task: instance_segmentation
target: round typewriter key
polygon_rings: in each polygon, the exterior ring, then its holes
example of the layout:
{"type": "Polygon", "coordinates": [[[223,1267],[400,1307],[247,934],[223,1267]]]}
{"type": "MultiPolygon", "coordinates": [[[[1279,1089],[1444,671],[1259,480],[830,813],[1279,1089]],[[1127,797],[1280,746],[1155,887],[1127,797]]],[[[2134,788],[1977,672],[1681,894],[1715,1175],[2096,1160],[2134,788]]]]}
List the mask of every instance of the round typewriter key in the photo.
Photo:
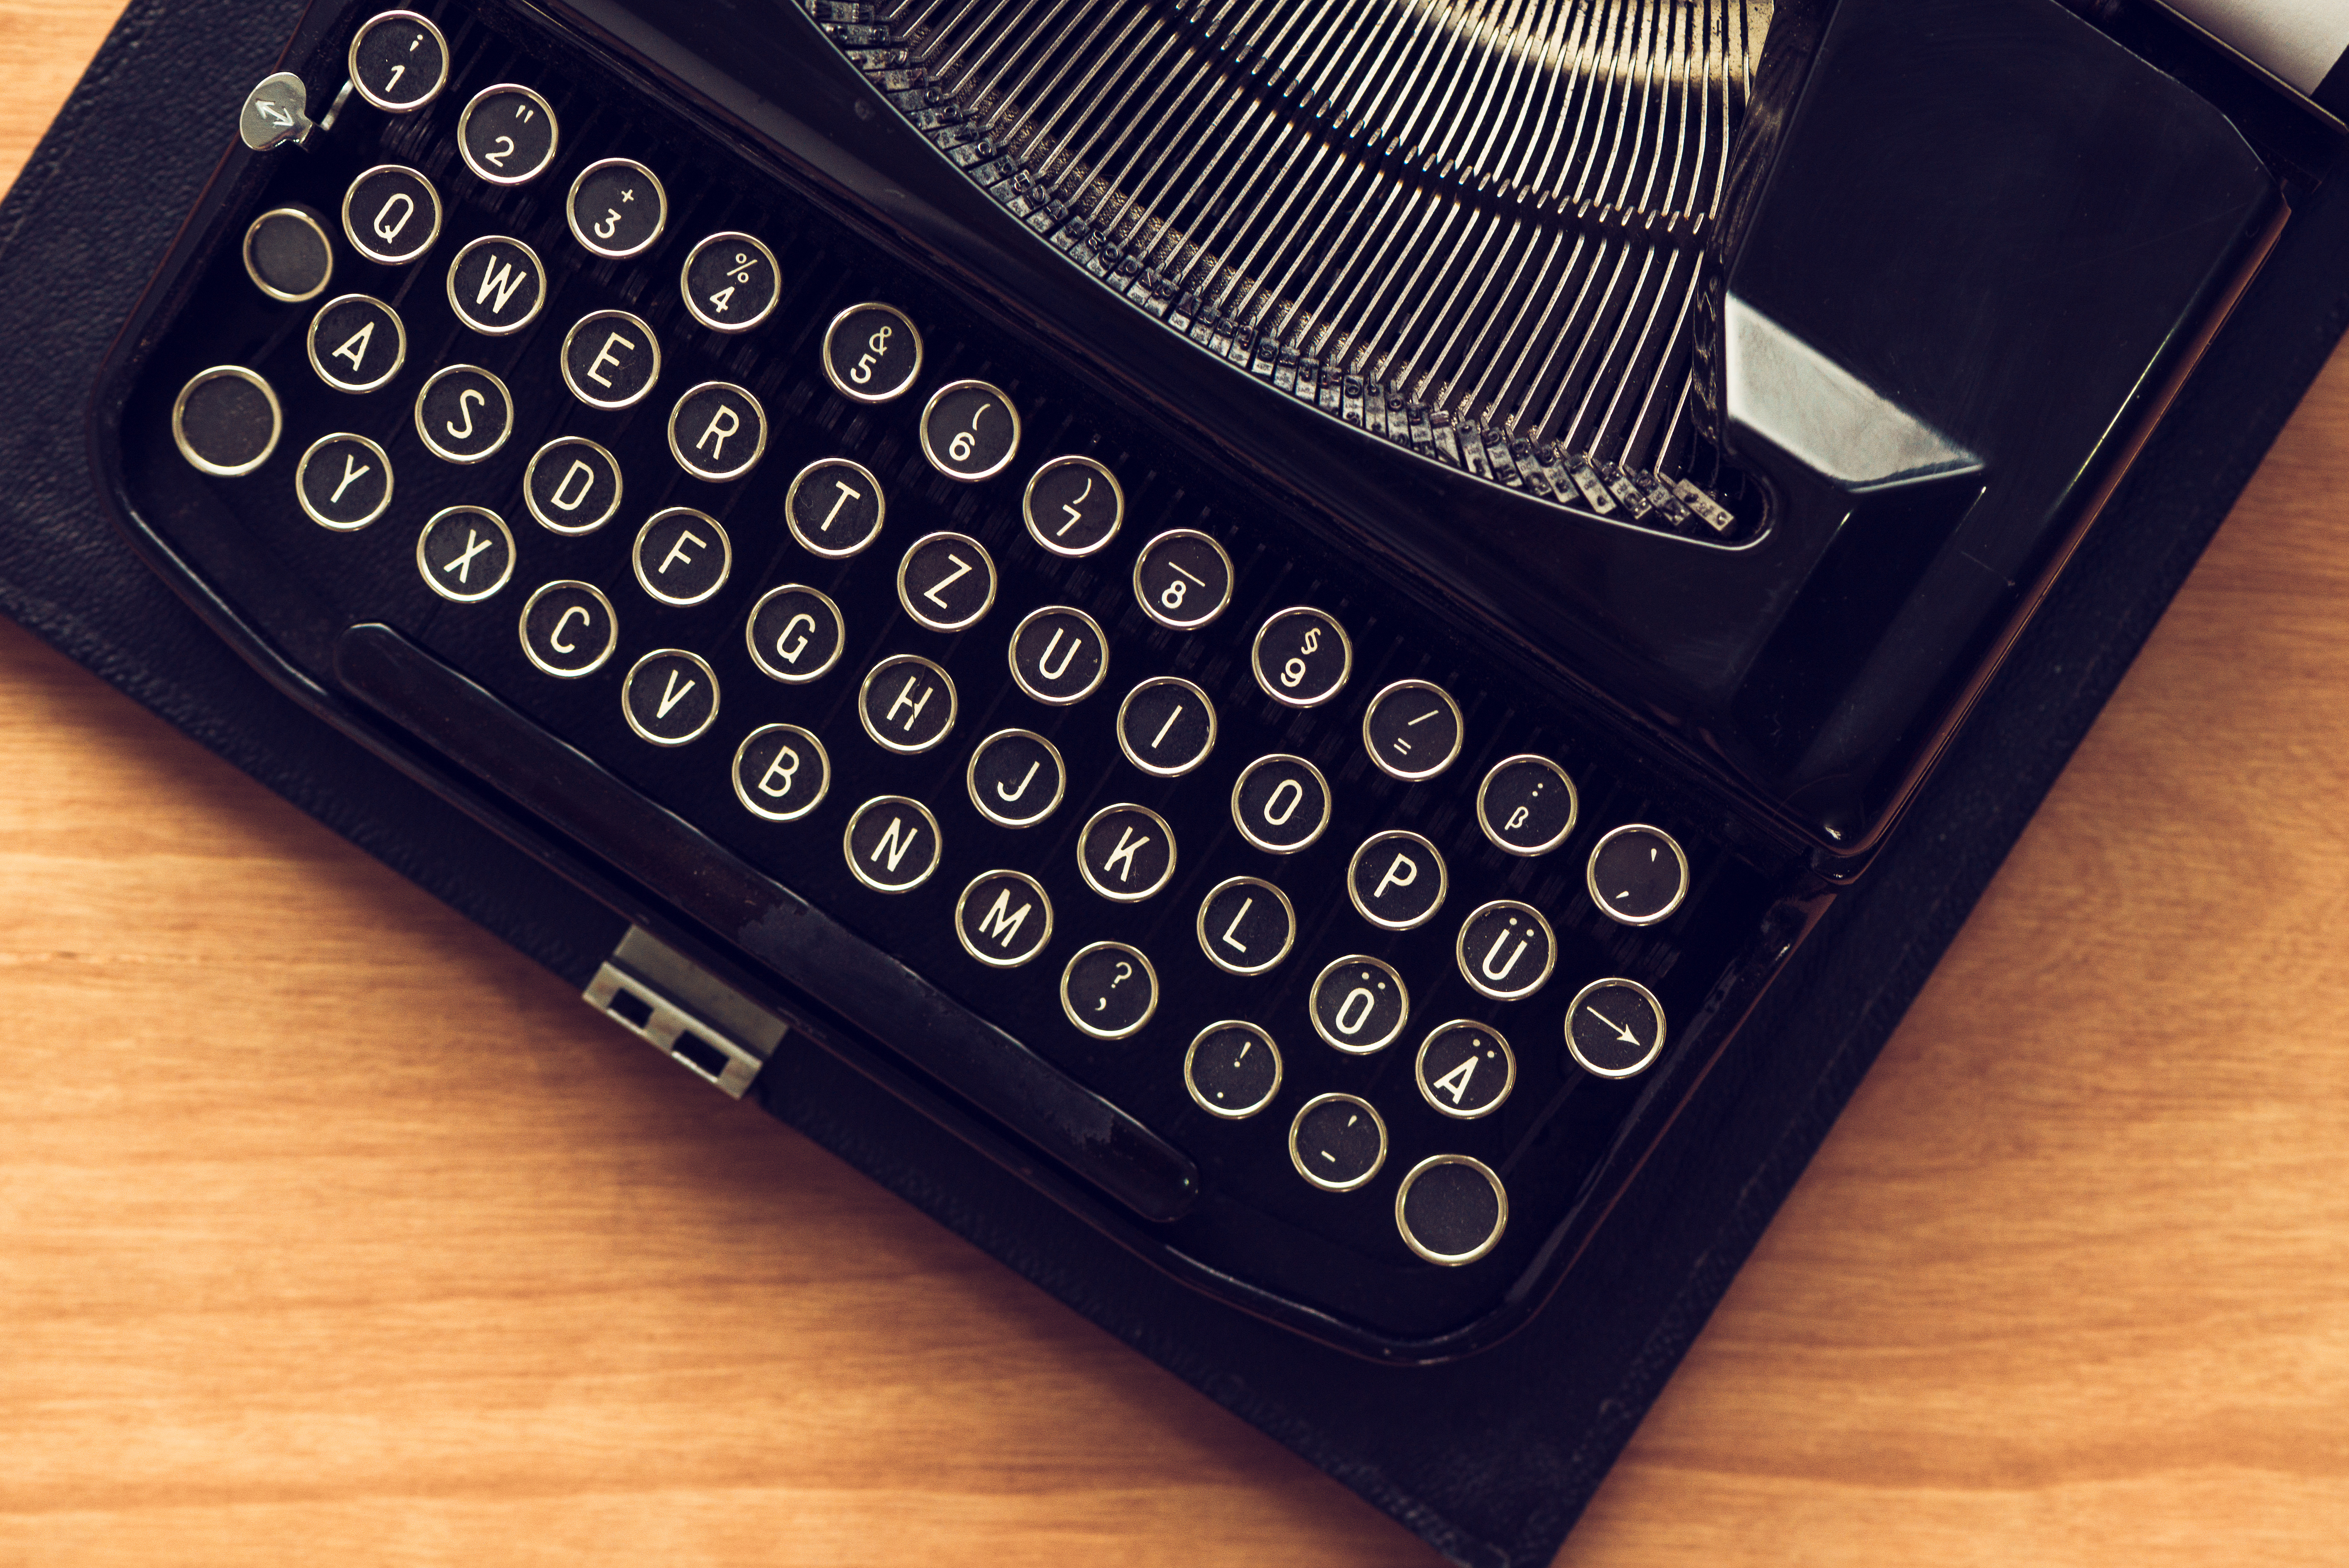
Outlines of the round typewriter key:
{"type": "Polygon", "coordinates": [[[1422,1044],[1415,1062],[1415,1078],[1423,1097],[1441,1114],[1460,1119],[1477,1119],[1498,1108],[1514,1086],[1515,1061],[1510,1047],[1499,1033],[1472,1020],[1449,1022],[1432,1032],[1422,1044]]]}
{"type": "Polygon", "coordinates": [[[1256,1024],[1236,1020],[1214,1023],[1195,1037],[1185,1057],[1185,1083],[1194,1101],[1212,1115],[1227,1119],[1242,1119],[1261,1111],[1275,1096],[1284,1074],[1280,1055],[1269,1034],[1256,1024]]]}
{"type": "Polygon", "coordinates": [[[1599,909],[1610,919],[1630,926],[1648,926],[1664,919],[1680,907],[1688,890],[1690,873],[1685,855],[1671,836],[1651,826],[1630,825],[1614,828],[1599,839],[1589,858],[1586,881],[1590,897],[1599,909]]]}
{"type": "Polygon", "coordinates": [[[923,452],[934,468],[950,479],[970,482],[989,478],[1008,466],[1015,457],[1020,432],[1018,415],[1002,391],[977,379],[950,382],[934,393],[921,414],[919,431],[923,452]]]}
{"type": "Polygon", "coordinates": [[[1335,1048],[1350,1054],[1368,1054],[1382,1050],[1399,1037],[1409,1016],[1410,1000],[1406,986],[1393,967],[1375,958],[1355,955],[1330,963],[1316,978],[1309,996],[1309,1011],[1318,1034],[1335,1048]]]}
{"type": "Polygon", "coordinates": [[[372,440],[354,433],[341,432],[321,437],[305,451],[295,471],[296,498],[305,514],[321,525],[336,531],[357,531],[380,517],[388,505],[393,491],[393,475],[387,454],[372,440]]]}
{"type": "Polygon", "coordinates": [[[1404,1178],[1397,1192],[1395,1213],[1397,1228],[1405,1244],[1423,1260],[1444,1266],[1461,1266],[1485,1257],[1500,1240],[1508,1220],[1506,1190],[1499,1178],[1482,1163],[1465,1155],[1436,1155],[1420,1162],[1404,1178]]]}
{"type": "Polygon", "coordinates": [[[1081,1032],[1099,1039],[1121,1039],[1138,1032],[1154,1012],[1158,1001],[1158,984],[1154,967],[1139,950],[1123,943],[1102,940],[1081,949],[1065,968],[1060,988],[1064,1012],[1081,1032]]]}
{"type": "Polygon", "coordinates": [[[440,231],[443,214],[440,200],[432,183],[416,169],[388,164],[367,169],[352,181],[342,203],[342,221],[347,237],[358,254],[369,261],[396,265],[409,264],[427,253],[440,231]]]}
{"type": "Polygon", "coordinates": [[[1462,750],[1464,724],[1457,704],[1441,687],[1416,680],[1392,683],[1375,695],[1365,713],[1362,729],[1365,748],[1374,764],[1392,776],[1410,783],[1433,778],[1449,767],[1462,750]]]}
{"type": "Polygon", "coordinates": [[[1030,697],[1050,705],[1070,706],[1092,693],[1105,678],[1108,663],[1107,641],[1098,624],[1081,611],[1056,605],[1033,611],[1019,623],[1009,641],[1009,659],[1015,682],[1030,697]]]}
{"type": "Polygon", "coordinates": [[[885,795],[866,801],[852,815],[843,836],[843,855],[853,874],[867,887],[885,893],[903,893],[921,885],[936,871],[941,857],[941,840],[936,821],[925,805],[905,796],[885,795]]]}
{"type": "Polygon", "coordinates": [[[1137,902],[1154,895],[1166,885],[1176,865],[1177,852],[1172,829],[1158,814],[1140,805],[1123,804],[1104,807],[1087,821],[1080,835],[1076,852],[1080,871],[1087,884],[1102,896],[1117,902],[1137,902]]]}
{"type": "Polygon", "coordinates": [[[1064,456],[1048,461],[1031,478],[1023,495],[1023,514],[1030,535],[1047,550],[1062,556],[1078,557],[1095,553],[1112,542],[1122,523],[1123,502],[1122,488],[1108,467],[1087,456],[1064,456]]]}
{"type": "Polygon", "coordinates": [[[1209,535],[1194,530],[1179,529],[1159,535],[1145,545],[1137,558],[1133,575],[1133,589],[1140,607],[1153,620],[1175,630],[1195,630],[1208,625],[1228,606],[1233,593],[1234,573],[1231,561],[1220,545],[1209,535]]]}
{"type": "Polygon", "coordinates": [[[1522,754],[1506,759],[1488,771],[1477,794],[1477,817],[1485,836],[1499,848],[1515,855],[1530,857],[1546,854],[1558,847],[1572,831],[1578,817],[1578,794],[1570,778],[1557,763],[1543,756],[1522,754]]]}
{"type": "Polygon", "coordinates": [[[1004,827],[1019,828],[1040,824],[1058,807],[1066,788],[1066,767],[1057,748],[1042,737],[1026,730],[1004,730],[986,737],[973,753],[967,774],[968,793],[976,809],[989,821],[1004,827]]]}
{"type": "Polygon", "coordinates": [[[254,472],[273,453],[283,429],[282,410],[274,390],[260,374],[239,366],[219,366],[202,370],[185,384],[175,400],[171,417],[172,437],[182,456],[199,471],[225,478],[254,472]]]}
{"type": "Polygon", "coordinates": [[[447,275],[447,294],[454,314],[468,328],[489,336],[503,336],[516,332],[537,317],[547,293],[544,270],[536,253],[522,241],[492,234],[471,241],[453,256],[447,275]]]}
{"type": "Polygon", "coordinates": [[[725,382],[704,382],[687,390],[673,409],[667,426],[668,445],[673,455],[688,475],[721,483],[740,478],[757,463],[766,446],[768,429],[762,407],[746,389],[725,382]]]}
{"type": "Polygon", "coordinates": [[[353,85],[367,102],[388,112],[406,113],[424,107],[439,95],[449,76],[449,55],[446,40],[431,21],[413,11],[397,10],[376,15],[359,26],[347,53],[347,69],[353,85]]]}
{"type": "Polygon", "coordinates": [[[572,234],[585,249],[603,258],[622,259],[638,254],[657,241],[666,223],[666,193],[658,179],[645,166],[625,159],[606,159],[588,165],[575,179],[567,195],[566,214],[572,234]]]}
{"type": "Polygon", "coordinates": [[[531,88],[512,84],[499,84],[484,88],[471,100],[460,117],[457,134],[460,154],[468,167],[480,178],[497,185],[517,185],[534,178],[553,161],[560,135],[556,117],[544,99],[531,88]]]}
{"type": "Polygon", "coordinates": [[[1162,676],[1144,680],[1130,691],[1120,707],[1116,723],[1119,744],[1129,761],[1148,774],[1162,777],[1177,777],[1198,766],[1212,751],[1218,731],[1214,707],[1201,689],[1180,678],[1162,676]]]}
{"type": "Polygon", "coordinates": [[[864,467],[846,459],[828,458],[809,464],[794,477],[785,497],[785,519],[795,539],[812,553],[829,559],[845,558],[859,553],[877,538],[885,519],[885,496],[877,478],[864,467]]]}
{"type": "Polygon", "coordinates": [[[1455,945],[1455,956],[1462,977],[1479,993],[1496,1000],[1517,1000],[1533,994],[1550,976],[1557,956],[1555,937],[1546,919],[1528,905],[1511,900],[1496,900],[1479,907],[1464,920],[1455,945]]]}
{"type": "Polygon", "coordinates": [[[678,746],[700,737],[714,722],[719,707],[719,692],[714,670],[698,655],[680,649],[658,649],[642,656],[630,669],[623,684],[622,707],[628,724],[641,738],[661,746],[678,746]]]}
{"type": "Polygon", "coordinates": [[[1252,665],[1258,685],[1278,701],[1297,708],[1313,707],[1329,701],[1342,688],[1351,670],[1350,639],[1332,617],[1319,609],[1300,607],[1278,611],[1259,628],[1252,651],[1252,665]]]}
{"type": "Polygon", "coordinates": [[[1644,987],[1628,979],[1608,978],[1586,985],[1570,1002],[1563,1026],[1572,1058],[1586,1070],[1600,1077],[1618,1079],[1633,1076],[1648,1068],[1661,1053],[1667,1030],[1661,1003],[1644,987]]]}
{"type": "Polygon", "coordinates": [[[824,799],[831,780],[828,753],[814,733],[793,724],[770,723],[753,731],[739,746],[732,763],[732,785],[742,805],[755,815],[772,822],[791,822],[804,816],[824,799]]]}
{"type": "Polygon", "coordinates": [[[1012,869],[985,872],[968,885],[959,898],[955,913],[957,934],[966,950],[981,962],[996,968],[1016,968],[1034,959],[1046,946],[1054,926],[1050,897],[1033,877],[1012,869]]]}
{"type": "Polygon", "coordinates": [[[1216,966],[1233,974],[1252,975],[1267,972],[1279,963],[1292,949],[1298,930],[1293,906],[1280,888],[1257,877],[1238,877],[1218,883],[1202,900],[1194,928],[1203,951],[1216,966]]]}
{"type": "Polygon", "coordinates": [[[832,670],[844,648],[844,620],[835,602],[813,587],[791,583],[767,591],[752,608],[745,629],[749,651],[761,670],[773,679],[795,685],[811,681],[832,670]]]}
{"type": "Polygon", "coordinates": [[[693,247],[680,271],[681,296],[690,314],[704,326],[721,332],[742,332],[761,323],[772,311],[780,296],[780,274],[774,255],[764,244],[745,233],[725,232],[705,237],[693,247]]]}
{"type": "Polygon", "coordinates": [[[414,423],[423,443],[437,456],[452,462],[470,463],[482,461],[502,448],[515,425],[512,397],[502,380],[485,369],[469,365],[450,365],[437,371],[420,387],[414,407],[414,423]]]}
{"type": "Polygon", "coordinates": [[[586,535],[605,524],[618,511],[623,492],[623,477],[616,459],[605,448],[584,437],[567,436],[550,441],[533,456],[523,477],[524,497],[532,514],[544,527],[562,535],[586,535]]]}
{"type": "Polygon", "coordinates": [[[1234,821],[1244,837],[1256,847],[1278,854],[1295,853],[1316,842],[1329,824],[1332,801],[1326,779],[1313,764],[1297,756],[1275,753],[1250,762],[1235,784],[1230,804],[1234,821]]]}
{"type": "Polygon", "coordinates": [[[897,573],[898,598],[909,616],[920,625],[936,631],[960,631],[977,623],[993,604],[997,589],[997,575],[990,556],[976,540],[956,533],[935,533],[916,540],[905,552],[897,573]]]}
{"type": "Polygon", "coordinates": [[[564,381],[575,397],[591,407],[610,410],[627,407],[645,398],[658,379],[661,362],[660,348],[650,327],[637,317],[617,310],[603,310],[585,315],[569,329],[561,347],[560,362],[564,381]]]}
{"type": "Polygon", "coordinates": [[[1293,1120],[1288,1137],[1289,1154],[1297,1171],[1315,1186],[1331,1191],[1348,1191],[1368,1183],[1381,1167],[1387,1153],[1385,1126],[1376,1111],[1367,1101],[1344,1094],[1324,1094],[1307,1102],[1293,1120]]]}
{"type": "Polygon", "coordinates": [[[928,751],[945,739],[957,717],[957,701],[953,682],[939,666],[918,656],[900,654],[884,659],[866,675],[859,691],[859,716],[868,734],[887,751],[908,754],[928,751]]]}
{"type": "Polygon", "coordinates": [[[616,617],[610,602],[599,589],[584,582],[560,580],[542,585],[528,599],[520,618],[520,639],[526,657],[535,668],[552,676],[568,679],[586,676],[602,667],[617,646],[616,617]]]}
{"type": "Polygon", "coordinates": [[[1432,918],[1442,905],[1448,888],[1448,876],[1443,859],[1432,843],[1415,833],[1392,829],[1371,836],[1357,849],[1348,869],[1348,892],[1357,910],[1375,926],[1399,930],[1413,929],[1432,918]]]}
{"type": "Polygon", "coordinates": [[[305,303],[324,292],[333,275],[333,253],[326,233],[316,216],[305,208],[287,206],[265,211],[248,226],[243,243],[243,260],[249,277],[264,295],[280,302],[305,303]]]}
{"type": "Polygon", "coordinates": [[[886,304],[864,303],[850,306],[833,317],[827,328],[822,351],[824,372],[836,389],[855,401],[876,404],[897,398],[912,387],[922,365],[923,347],[918,330],[903,312],[886,304]]]}
{"type": "Polygon", "coordinates": [[[390,306],[367,295],[340,296],[323,306],[313,318],[307,333],[307,357],[322,380],[336,389],[357,394],[378,389],[389,382],[404,363],[406,348],[404,326],[390,306]]]}
{"type": "Polygon", "coordinates": [[[506,524],[496,514],[480,506],[461,505],[445,508],[428,520],[419,535],[416,550],[417,567],[429,587],[442,597],[460,603],[475,603],[491,597],[510,580],[515,563],[514,543],[506,524]]]}
{"type": "Polygon", "coordinates": [[[640,530],[631,552],[636,578],[647,594],[663,604],[682,607],[700,604],[722,588],[730,570],[730,542],[724,528],[712,517],[690,507],[671,507],[656,514],[640,530]]]}

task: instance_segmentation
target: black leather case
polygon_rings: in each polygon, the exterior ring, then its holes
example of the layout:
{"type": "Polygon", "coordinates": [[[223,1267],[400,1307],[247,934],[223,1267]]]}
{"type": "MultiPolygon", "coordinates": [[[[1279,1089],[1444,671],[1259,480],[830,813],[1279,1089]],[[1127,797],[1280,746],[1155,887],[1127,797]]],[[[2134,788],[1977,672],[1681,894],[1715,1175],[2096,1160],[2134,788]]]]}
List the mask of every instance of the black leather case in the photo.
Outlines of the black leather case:
{"type": "MultiPolygon", "coordinates": [[[[2275,252],[1862,887],[1840,899],[1761,1007],[1745,1044],[1713,1070],[1557,1299],[1525,1331],[1487,1353],[1433,1369],[1377,1367],[1199,1299],[1110,1244],[953,1138],[815,1052],[785,1047],[752,1092],[766,1107],[1340,1480],[1459,1562],[1495,1567],[1548,1561],[2349,321],[2349,195],[2336,182],[2303,202],[2275,252]]],[[[246,88],[270,71],[300,4],[138,1],[122,20],[0,210],[0,372],[13,390],[0,427],[0,608],[333,828],[574,984],[584,984],[625,929],[539,867],[302,712],[243,664],[139,564],[103,518],[78,419],[101,358],[218,157],[246,88]]]]}

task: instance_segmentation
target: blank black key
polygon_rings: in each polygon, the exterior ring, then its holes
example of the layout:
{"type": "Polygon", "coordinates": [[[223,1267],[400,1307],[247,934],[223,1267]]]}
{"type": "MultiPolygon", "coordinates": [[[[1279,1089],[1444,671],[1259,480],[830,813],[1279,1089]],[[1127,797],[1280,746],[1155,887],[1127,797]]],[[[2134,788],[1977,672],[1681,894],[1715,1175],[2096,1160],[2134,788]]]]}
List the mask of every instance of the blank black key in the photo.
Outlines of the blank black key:
{"type": "Polygon", "coordinates": [[[182,456],[202,472],[222,476],[237,476],[255,471],[273,453],[283,429],[282,410],[274,389],[256,371],[232,366],[207,369],[190,379],[176,398],[171,414],[172,437],[182,456]]]}

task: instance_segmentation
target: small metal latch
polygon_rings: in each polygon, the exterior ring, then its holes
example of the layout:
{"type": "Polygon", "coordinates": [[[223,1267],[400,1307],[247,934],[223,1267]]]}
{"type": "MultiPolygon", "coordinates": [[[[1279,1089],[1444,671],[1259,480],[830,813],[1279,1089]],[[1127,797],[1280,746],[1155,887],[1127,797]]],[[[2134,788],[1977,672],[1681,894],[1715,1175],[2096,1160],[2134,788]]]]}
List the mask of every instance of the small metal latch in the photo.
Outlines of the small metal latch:
{"type": "Polygon", "coordinates": [[[586,1002],[731,1096],[740,1098],[786,1033],[786,1024],[647,932],[632,926],[610,958],[604,962],[583,994],[586,1002]]]}
{"type": "Polygon", "coordinates": [[[290,141],[298,146],[305,143],[315,126],[306,114],[306,89],[300,77],[291,72],[280,72],[265,78],[248,93],[240,115],[240,132],[247,147],[258,151],[265,151],[290,141]]]}

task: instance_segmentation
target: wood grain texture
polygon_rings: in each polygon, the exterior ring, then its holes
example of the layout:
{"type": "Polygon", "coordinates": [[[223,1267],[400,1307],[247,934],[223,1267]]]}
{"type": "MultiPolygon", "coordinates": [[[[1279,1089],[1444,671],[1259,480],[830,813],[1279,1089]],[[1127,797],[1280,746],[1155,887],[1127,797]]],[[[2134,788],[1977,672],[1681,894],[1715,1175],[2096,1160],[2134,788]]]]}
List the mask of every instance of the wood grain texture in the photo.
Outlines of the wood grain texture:
{"type": "MultiPolygon", "coordinates": [[[[558,983],[22,633],[0,627],[0,1563],[1429,1563],[1427,1550],[1340,1489],[793,1135],[721,1100],[593,1017],[558,983]]],[[[2349,357],[2327,372],[1567,1547],[1566,1564],[2314,1564],[2349,1558],[2349,357]]],[[[109,24],[107,6],[8,0],[0,5],[0,172],[12,175],[109,24]]]]}

